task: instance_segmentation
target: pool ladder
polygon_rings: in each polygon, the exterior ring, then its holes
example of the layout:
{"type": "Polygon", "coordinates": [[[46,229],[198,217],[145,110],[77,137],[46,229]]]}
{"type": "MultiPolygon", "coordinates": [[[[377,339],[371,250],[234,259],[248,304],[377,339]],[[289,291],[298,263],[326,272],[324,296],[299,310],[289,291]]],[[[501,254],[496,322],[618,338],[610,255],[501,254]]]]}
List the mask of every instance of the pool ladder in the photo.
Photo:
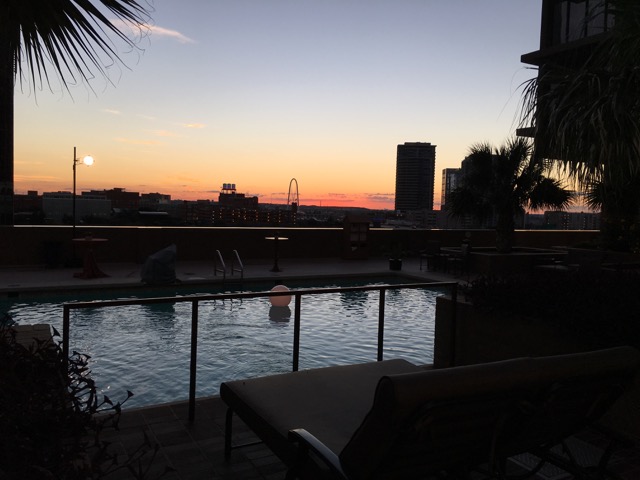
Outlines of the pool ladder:
{"type": "Polygon", "coordinates": [[[243,279],[244,269],[244,267],[239,255],[238,251],[234,249],[232,253],[233,253],[233,255],[231,265],[231,275],[233,276],[235,272],[239,272],[240,274],[240,278],[243,279]]]}
{"type": "MultiPolygon", "coordinates": [[[[231,267],[230,271],[232,276],[237,272],[240,273],[240,278],[243,279],[244,267],[241,259],[237,250],[234,249],[232,253],[231,267]]],[[[216,250],[216,254],[214,258],[214,275],[217,277],[218,273],[222,273],[223,277],[223,282],[226,278],[226,274],[227,268],[220,250],[216,250]]]]}

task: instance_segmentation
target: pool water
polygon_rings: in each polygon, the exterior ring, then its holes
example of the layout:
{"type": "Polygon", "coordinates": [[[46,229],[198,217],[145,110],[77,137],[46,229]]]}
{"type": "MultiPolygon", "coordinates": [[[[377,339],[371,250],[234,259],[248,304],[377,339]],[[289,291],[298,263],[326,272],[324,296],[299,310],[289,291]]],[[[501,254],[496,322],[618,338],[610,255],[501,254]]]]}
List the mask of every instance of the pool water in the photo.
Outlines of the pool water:
{"type": "MultiPolygon", "coordinates": [[[[112,401],[125,400],[127,389],[135,393],[124,408],[145,406],[188,399],[191,331],[191,301],[171,304],[142,305],[72,310],[70,317],[70,349],[91,356],[89,367],[100,392],[108,395],[112,401]]],[[[199,317],[196,397],[218,394],[220,382],[271,374],[288,372],[292,370],[293,321],[294,300],[288,307],[273,307],[267,297],[249,299],[200,302],[199,317]]],[[[302,296],[299,369],[376,360],[379,291],[359,291],[302,296]]],[[[406,289],[386,291],[384,358],[404,358],[417,364],[432,363],[436,297],[443,294],[442,290],[406,289]]],[[[62,303],[72,299],[39,297],[33,300],[0,301],[0,312],[8,312],[18,324],[49,323],[62,333],[62,303]]],[[[304,286],[303,288],[408,283],[386,279],[380,283],[368,280],[304,286]]],[[[260,285],[250,291],[269,291],[269,285],[260,285]]],[[[85,301],[97,298],[75,295],[73,299],[85,301]]],[[[167,291],[160,293],[149,292],[146,296],[165,296],[167,291]]],[[[199,289],[189,293],[222,293],[199,289]]],[[[128,298],[118,294],[109,298],[128,298]]]]}

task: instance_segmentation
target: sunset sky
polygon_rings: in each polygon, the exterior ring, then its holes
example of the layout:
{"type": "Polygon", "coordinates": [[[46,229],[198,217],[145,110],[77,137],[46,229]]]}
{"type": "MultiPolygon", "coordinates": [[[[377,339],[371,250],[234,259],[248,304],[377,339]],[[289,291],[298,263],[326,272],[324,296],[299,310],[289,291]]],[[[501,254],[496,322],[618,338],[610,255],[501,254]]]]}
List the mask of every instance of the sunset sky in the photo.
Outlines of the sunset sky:
{"type": "Polygon", "coordinates": [[[436,209],[439,205],[441,169],[458,167],[472,144],[487,141],[497,145],[514,135],[523,82],[536,74],[519,60],[521,55],[538,49],[541,0],[156,0],[151,3],[152,23],[133,51],[117,43],[124,66],[114,65],[108,70],[110,83],[98,75],[89,83],[70,84],[68,92],[53,77],[50,88],[35,89],[28,83],[17,82],[15,100],[15,193],[72,190],[73,146],[80,157],[90,153],[96,160],[92,167],[78,166],[77,190],[121,188],[142,193],[161,192],[178,199],[217,199],[222,183],[235,183],[239,193],[260,196],[260,202],[286,203],[291,178],[297,180],[301,205],[354,206],[394,209],[396,145],[406,142],[429,142],[436,145],[436,209]]]}

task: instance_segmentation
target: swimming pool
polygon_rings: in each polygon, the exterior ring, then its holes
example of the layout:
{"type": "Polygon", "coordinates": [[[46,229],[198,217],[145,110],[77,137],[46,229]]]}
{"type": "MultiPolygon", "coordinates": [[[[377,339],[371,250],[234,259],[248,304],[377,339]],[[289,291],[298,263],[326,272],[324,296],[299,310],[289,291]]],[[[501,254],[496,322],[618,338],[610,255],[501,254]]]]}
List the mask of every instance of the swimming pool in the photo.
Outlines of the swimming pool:
{"type": "MultiPolygon", "coordinates": [[[[136,305],[71,311],[70,349],[92,356],[89,365],[99,390],[115,401],[125,399],[127,389],[135,393],[124,408],[145,406],[188,399],[191,328],[191,303],[136,305]]],[[[221,381],[292,371],[293,301],[290,308],[274,308],[267,297],[249,299],[201,302],[199,308],[197,397],[217,394],[221,381]]],[[[301,306],[300,369],[376,360],[379,291],[359,291],[303,296],[301,306]]],[[[433,356],[435,300],[444,290],[409,289],[386,291],[384,358],[401,357],[416,363],[431,363],[433,356]]],[[[124,295],[107,296],[94,294],[68,297],[6,300],[0,302],[0,312],[8,312],[18,324],[49,323],[62,332],[62,303],[73,300],[86,301],[113,298],[128,298],[124,295]]],[[[407,283],[406,279],[391,278],[374,281],[368,279],[327,282],[321,284],[286,282],[290,289],[407,283]]],[[[179,295],[223,293],[219,290],[197,288],[189,291],[180,288],[179,295]]],[[[268,291],[274,285],[260,284],[250,287],[246,283],[242,291],[268,291]]],[[[147,292],[145,296],[167,296],[167,291],[147,292]]]]}

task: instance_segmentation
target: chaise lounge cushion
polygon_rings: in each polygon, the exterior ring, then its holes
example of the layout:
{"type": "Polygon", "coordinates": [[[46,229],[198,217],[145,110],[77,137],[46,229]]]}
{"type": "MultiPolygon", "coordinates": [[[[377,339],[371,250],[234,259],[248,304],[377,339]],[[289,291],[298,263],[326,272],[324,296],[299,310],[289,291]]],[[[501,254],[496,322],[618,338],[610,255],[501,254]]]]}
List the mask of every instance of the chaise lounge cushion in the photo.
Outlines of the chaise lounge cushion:
{"type": "Polygon", "coordinates": [[[544,455],[546,449],[599,419],[631,382],[640,366],[640,352],[630,347],[619,347],[606,350],[548,357],[523,358],[483,364],[441,369],[430,369],[399,360],[326,368],[223,383],[220,392],[222,399],[296,474],[313,470],[319,460],[344,478],[352,480],[417,479],[442,471],[458,473],[484,465],[492,472],[499,472],[508,456],[530,451],[544,455]],[[314,456],[307,455],[307,446],[311,446],[314,456]]]}
{"type": "Polygon", "coordinates": [[[295,446],[288,439],[289,430],[302,427],[310,431],[334,451],[341,451],[361,423],[372,405],[375,390],[380,378],[392,374],[423,371],[425,367],[420,367],[401,359],[314,369],[278,375],[221,383],[220,396],[282,460],[292,462],[295,455],[295,446]]]}

